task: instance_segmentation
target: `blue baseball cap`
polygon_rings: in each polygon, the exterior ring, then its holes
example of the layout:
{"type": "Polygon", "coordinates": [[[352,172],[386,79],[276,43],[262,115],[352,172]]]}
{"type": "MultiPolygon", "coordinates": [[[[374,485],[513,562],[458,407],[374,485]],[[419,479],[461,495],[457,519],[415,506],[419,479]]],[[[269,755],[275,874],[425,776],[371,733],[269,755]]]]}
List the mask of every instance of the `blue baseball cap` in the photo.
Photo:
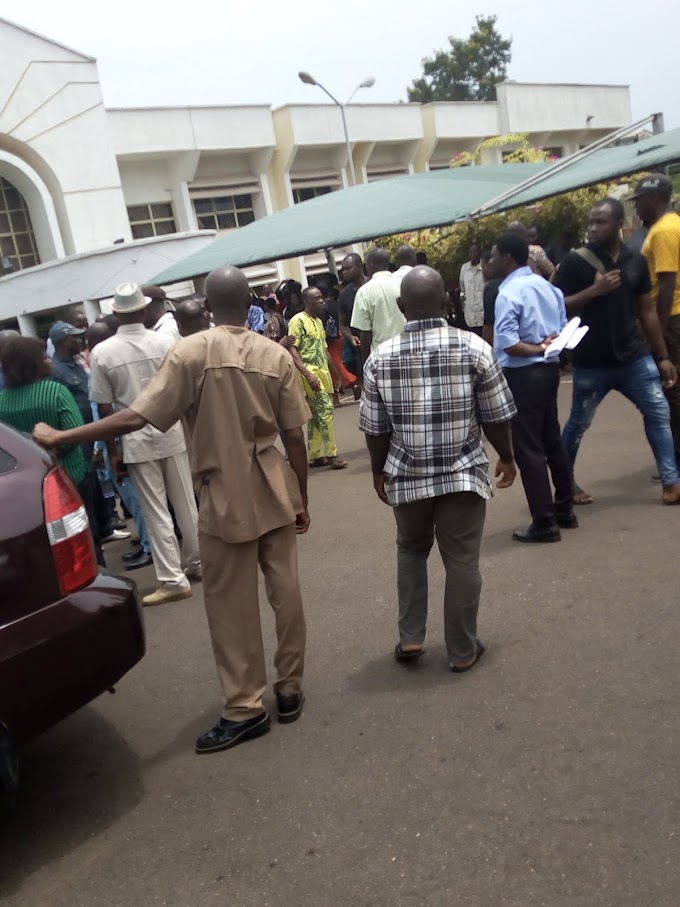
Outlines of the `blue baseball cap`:
{"type": "Polygon", "coordinates": [[[49,339],[55,344],[63,340],[69,336],[81,335],[85,333],[85,329],[79,329],[69,323],[62,321],[57,321],[50,329],[48,335],[49,339]]]}

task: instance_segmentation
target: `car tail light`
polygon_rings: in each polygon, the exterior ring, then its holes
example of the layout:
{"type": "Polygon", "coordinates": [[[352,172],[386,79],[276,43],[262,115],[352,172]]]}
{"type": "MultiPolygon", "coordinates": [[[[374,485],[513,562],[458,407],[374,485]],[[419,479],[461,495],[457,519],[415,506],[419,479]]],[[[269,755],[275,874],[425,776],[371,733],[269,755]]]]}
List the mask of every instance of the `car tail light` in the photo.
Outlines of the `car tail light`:
{"type": "Polygon", "coordinates": [[[92,582],[97,574],[97,566],[93,542],[88,517],[79,494],[68,476],[61,467],[57,467],[48,473],[43,482],[43,497],[46,527],[61,591],[64,596],[80,589],[92,582]]]}

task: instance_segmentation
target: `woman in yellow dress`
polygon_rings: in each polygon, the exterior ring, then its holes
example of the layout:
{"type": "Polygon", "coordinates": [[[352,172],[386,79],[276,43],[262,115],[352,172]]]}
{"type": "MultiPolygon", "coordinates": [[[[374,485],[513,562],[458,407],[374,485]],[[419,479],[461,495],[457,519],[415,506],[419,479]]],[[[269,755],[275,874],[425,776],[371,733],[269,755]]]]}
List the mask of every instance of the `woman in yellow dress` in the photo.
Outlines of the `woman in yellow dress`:
{"type": "Polygon", "coordinates": [[[294,344],[289,347],[300,375],[300,380],[313,417],[308,424],[308,443],[311,468],[329,466],[334,469],[345,469],[348,465],[347,461],[338,458],[334,427],[333,384],[330,371],[331,366],[324,327],[320,317],[323,313],[323,294],[317,287],[308,287],[301,293],[305,309],[291,319],[288,327],[289,337],[294,338],[294,344]]]}

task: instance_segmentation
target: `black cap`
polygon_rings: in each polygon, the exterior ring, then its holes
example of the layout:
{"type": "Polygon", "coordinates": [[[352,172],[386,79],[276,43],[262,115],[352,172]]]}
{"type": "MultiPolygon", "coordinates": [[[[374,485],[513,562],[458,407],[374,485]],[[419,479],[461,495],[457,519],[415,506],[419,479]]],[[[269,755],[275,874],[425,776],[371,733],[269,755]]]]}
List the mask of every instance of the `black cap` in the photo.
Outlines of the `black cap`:
{"type": "Polygon", "coordinates": [[[657,193],[670,198],[672,192],[672,183],[669,177],[662,173],[652,173],[638,182],[631,198],[635,199],[645,195],[657,193]]]}

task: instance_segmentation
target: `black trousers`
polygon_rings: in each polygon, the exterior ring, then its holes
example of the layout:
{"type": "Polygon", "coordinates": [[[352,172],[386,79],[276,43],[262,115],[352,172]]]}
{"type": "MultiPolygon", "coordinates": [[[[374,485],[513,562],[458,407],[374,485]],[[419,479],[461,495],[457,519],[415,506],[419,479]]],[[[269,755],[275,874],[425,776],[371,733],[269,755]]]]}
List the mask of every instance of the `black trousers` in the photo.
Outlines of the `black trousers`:
{"type": "Polygon", "coordinates": [[[96,503],[96,495],[98,484],[95,470],[92,467],[89,472],[78,486],[77,489],[82,499],[90,524],[90,528],[93,539],[97,563],[102,567],[106,567],[106,565],[100,539],[96,503]]]}
{"type": "Polygon", "coordinates": [[[543,528],[554,525],[556,516],[569,513],[572,509],[572,490],[571,473],[565,448],[562,443],[557,404],[560,372],[558,363],[544,364],[539,363],[522,367],[505,369],[504,373],[514,397],[518,412],[512,423],[512,437],[516,460],[535,527],[543,528]],[[547,468],[551,473],[555,489],[554,500],[547,468]]]}

